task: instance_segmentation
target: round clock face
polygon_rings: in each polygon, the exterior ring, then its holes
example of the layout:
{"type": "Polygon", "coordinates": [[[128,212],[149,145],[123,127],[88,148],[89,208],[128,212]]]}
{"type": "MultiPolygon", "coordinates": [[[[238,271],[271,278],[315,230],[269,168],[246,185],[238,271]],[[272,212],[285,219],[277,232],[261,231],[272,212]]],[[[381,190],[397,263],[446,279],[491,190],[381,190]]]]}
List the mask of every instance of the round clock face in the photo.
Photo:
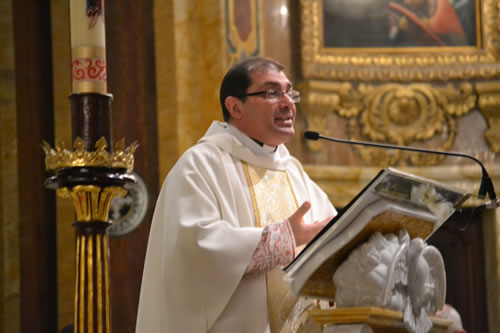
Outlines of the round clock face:
{"type": "Polygon", "coordinates": [[[137,183],[128,183],[123,187],[129,192],[123,197],[117,197],[112,200],[109,215],[109,219],[112,224],[108,231],[110,236],[123,236],[135,230],[142,222],[146,214],[148,203],[148,194],[146,186],[141,177],[137,173],[131,172],[137,180],[137,183]]]}

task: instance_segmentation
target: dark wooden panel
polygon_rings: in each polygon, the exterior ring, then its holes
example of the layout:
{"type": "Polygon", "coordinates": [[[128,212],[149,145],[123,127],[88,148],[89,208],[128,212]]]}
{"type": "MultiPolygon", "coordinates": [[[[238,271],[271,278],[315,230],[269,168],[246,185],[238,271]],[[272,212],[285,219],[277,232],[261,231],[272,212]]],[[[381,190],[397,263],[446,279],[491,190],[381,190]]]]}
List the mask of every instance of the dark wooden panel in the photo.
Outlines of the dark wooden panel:
{"type": "Polygon", "coordinates": [[[136,231],[123,237],[110,239],[111,263],[111,286],[113,326],[113,332],[134,332],[143,266],[149,232],[151,218],[158,192],[158,166],[155,74],[153,4],[153,0],[137,1],[106,0],[106,38],[107,48],[108,90],[114,97],[112,104],[112,124],[114,142],[124,137],[127,145],[134,141],[138,141],[139,147],[135,154],[135,171],[143,178],[148,188],[149,198],[149,208],[144,222],[136,231]]]}
{"type": "Polygon", "coordinates": [[[43,185],[46,175],[44,169],[44,156],[40,144],[43,139],[53,144],[53,99],[50,12],[50,3],[46,1],[12,0],[14,23],[17,115],[20,217],[20,235],[21,279],[20,283],[21,293],[21,332],[57,332],[57,326],[56,217],[55,210],[55,192],[45,189],[43,185]]]}
{"type": "Polygon", "coordinates": [[[447,276],[447,303],[453,305],[461,315],[464,327],[467,332],[477,332],[488,333],[487,309],[486,305],[485,274],[481,213],[465,210],[461,213],[457,213],[429,239],[429,243],[435,246],[441,251],[445,264],[447,276]],[[463,232],[460,226],[468,222],[472,222],[463,232]]]}

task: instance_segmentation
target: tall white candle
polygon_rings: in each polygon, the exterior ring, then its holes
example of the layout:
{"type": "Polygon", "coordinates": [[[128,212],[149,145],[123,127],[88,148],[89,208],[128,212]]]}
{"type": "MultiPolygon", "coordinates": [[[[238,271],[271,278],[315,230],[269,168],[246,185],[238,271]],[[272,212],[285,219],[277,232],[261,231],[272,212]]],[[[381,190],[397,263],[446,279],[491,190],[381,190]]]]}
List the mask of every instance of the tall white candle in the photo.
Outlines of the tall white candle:
{"type": "Polygon", "coordinates": [[[71,38],[72,60],[72,71],[73,93],[88,93],[92,92],[105,94],[107,90],[106,85],[106,63],[105,38],[104,0],[70,0],[70,16],[71,38]]]}

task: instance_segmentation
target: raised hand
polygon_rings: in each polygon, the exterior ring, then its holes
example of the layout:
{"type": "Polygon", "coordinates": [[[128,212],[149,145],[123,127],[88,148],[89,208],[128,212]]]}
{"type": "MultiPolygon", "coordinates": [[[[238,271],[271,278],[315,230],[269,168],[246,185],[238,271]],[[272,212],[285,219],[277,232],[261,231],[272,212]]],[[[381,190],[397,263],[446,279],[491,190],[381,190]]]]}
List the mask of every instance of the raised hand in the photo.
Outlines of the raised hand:
{"type": "Polygon", "coordinates": [[[311,224],[305,224],[303,220],[303,216],[308,212],[311,207],[311,202],[305,201],[288,219],[292,229],[295,238],[296,246],[299,246],[307,243],[312,240],[317,233],[333,218],[329,217],[324,220],[320,222],[315,222],[311,224]]]}

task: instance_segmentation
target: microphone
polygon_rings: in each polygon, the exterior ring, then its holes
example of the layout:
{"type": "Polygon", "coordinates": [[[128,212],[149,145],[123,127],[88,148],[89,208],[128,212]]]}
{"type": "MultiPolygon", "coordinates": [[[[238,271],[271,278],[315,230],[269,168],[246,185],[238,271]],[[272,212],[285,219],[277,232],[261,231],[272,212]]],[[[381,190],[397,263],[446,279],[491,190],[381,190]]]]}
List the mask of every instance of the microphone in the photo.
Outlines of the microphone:
{"type": "Polygon", "coordinates": [[[449,152],[434,150],[419,148],[401,146],[390,144],[378,143],[362,141],[355,141],[329,137],[321,135],[317,132],[311,131],[306,131],[303,138],[315,141],[320,139],[340,143],[355,145],[359,145],[375,147],[389,149],[393,149],[425,153],[468,158],[480,165],[482,172],[481,182],[478,194],[479,199],[485,199],[486,194],[488,194],[490,201],[482,205],[486,208],[496,208],[500,206],[500,202],[495,193],[493,183],[484,166],[481,161],[471,155],[455,152],[449,152]]]}

